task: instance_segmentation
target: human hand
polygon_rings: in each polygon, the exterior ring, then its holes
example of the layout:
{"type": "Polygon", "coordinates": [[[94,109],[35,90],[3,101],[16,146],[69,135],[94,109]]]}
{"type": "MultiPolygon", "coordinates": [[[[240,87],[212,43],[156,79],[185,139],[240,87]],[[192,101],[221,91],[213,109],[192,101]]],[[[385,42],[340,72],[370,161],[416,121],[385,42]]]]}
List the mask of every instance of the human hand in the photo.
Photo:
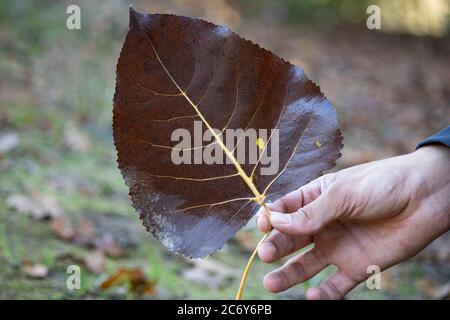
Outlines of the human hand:
{"type": "Polygon", "coordinates": [[[341,299],[358,284],[368,278],[367,267],[371,265],[378,265],[382,271],[415,255],[435,239],[450,228],[450,149],[439,145],[424,146],[410,154],[355,166],[335,173],[327,174],[288,194],[270,205],[271,212],[270,223],[263,210],[258,213],[258,228],[265,233],[270,229],[270,225],[275,229],[260,247],[258,253],[261,260],[265,262],[273,262],[293,253],[310,244],[315,244],[312,249],[291,258],[280,268],[267,274],[264,279],[264,287],[271,292],[280,292],[309,279],[330,264],[337,266],[338,271],[318,287],[309,289],[306,294],[306,299],[341,299]]]}

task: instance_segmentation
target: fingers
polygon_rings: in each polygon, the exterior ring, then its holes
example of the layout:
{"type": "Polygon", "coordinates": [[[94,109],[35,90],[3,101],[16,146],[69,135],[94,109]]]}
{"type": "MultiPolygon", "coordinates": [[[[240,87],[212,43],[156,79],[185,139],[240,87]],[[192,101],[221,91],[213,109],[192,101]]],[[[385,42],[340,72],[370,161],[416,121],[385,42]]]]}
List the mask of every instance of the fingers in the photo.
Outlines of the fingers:
{"type": "Polygon", "coordinates": [[[310,203],[318,197],[321,193],[321,186],[322,176],[297,189],[287,194],[278,200],[274,202],[275,207],[271,208],[276,211],[287,212],[294,212],[300,208],[310,203]]]}
{"type": "MultiPolygon", "coordinates": [[[[302,187],[287,194],[273,203],[268,203],[267,205],[270,211],[274,211],[288,213],[295,212],[300,208],[310,203],[320,195],[321,191],[321,178],[317,178],[319,179],[314,180],[302,187]]],[[[266,232],[270,231],[271,226],[264,208],[260,208],[257,218],[257,225],[261,232],[266,232]]]]}
{"type": "Polygon", "coordinates": [[[353,289],[358,283],[358,282],[347,276],[345,272],[339,270],[327,280],[321,284],[319,288],[310,288],[307,292],[305,297],[309,300],[331,300],[343,299],[347,293],[353,289]]]}
{"type": "Polygon", "coordinates": [[[275,229],[261,245],[258,251],[258,255],[263,262],[269,263],[273,262],[298,250],[308,245],[312,242],[312,237],[307,236],[303,237],[294,237],[280,232],[275,229]]]}
{"type": "Polygon", "coordinates": [[[267,216],[265,212],[264,211],[260,211],[265,209],[263,208],[260,209],[260,210],[257,214],[257,218],[256,223],[258,228],[261,232],[266,233],[270,231],[271,229],[271,225],[267,216]]]}
{"type": "Polygon", "coordinates": [[[294,257],[289,260],[280,268],[267,274],[264,278],[263,284],[267,290],[274,293],[283,291],[299,283],[306,281],[315,275],[327,266],[327,262],[321,257],[315,249],[313,249],[294,257]]]}
{"type": "MultiPolygon", "coordinates": [[[[261,232],[265,233],[270,231],[271,227],[270,223],[267,217],[267,213],[265,209],[266,208],[261,207],[260,208],[257,214],[257,225],[261,232]]],[[[284,212],[285,212],[286,208],[286,204],[282,197],[276,201],[272,203],[268,203],[267,206],[271,212],[273,210],[277,211],[284,212]]]]}
{"type": "Polygon", "coordinates": [[[346,212],[344,205],[347,201],[340,199],[338,195],[332,192],[332,187],[330,190],[323,194],[307,205],[290,214],[273,211],[271,212],[270,223],[272,227],[284,233],[295,236],[299,236],[312,235],[316,233],[326,225],[344,215],[346,212]]]}

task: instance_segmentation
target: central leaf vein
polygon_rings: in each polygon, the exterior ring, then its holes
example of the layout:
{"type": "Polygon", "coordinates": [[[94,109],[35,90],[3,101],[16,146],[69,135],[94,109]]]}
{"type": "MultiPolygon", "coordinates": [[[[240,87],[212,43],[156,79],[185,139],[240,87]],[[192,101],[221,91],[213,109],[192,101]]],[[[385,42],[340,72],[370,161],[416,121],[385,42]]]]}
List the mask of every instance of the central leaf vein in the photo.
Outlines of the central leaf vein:
{"type": "Polygon", "coordinates": [[[179,90],[181,94],[188,102],[195,111],[206,126],[219,145],[232,162],[236,169],[238,173],[250,189],[255,196],[259,201],[263,201],[263,197],[254,184],[249,176],[247,176],[245,172],[231,151],[227,148],[218,134],[214,130],[209,123],[205,118],[197,106],[175,80],[161,59],[151,40],[145,31],[143,32],[155,55],[158,61],[165,72],[174,85],[179,90]]]}

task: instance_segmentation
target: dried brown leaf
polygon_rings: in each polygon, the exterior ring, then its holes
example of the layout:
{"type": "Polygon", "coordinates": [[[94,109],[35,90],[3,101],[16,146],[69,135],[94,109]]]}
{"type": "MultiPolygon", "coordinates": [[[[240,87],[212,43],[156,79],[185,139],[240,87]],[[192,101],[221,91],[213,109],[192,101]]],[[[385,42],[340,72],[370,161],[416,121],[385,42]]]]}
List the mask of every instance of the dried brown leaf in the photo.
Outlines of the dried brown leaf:
{"type": "Polygon", "coordinates": [[[217,260],[210,257],[205,257],[207,258],[201,259],[188,260],[189,263],[194,266],[182,271],[182,276],[188,280],[192,281],[196,283],[213,289],[217,289],[225,285],[225,281],[228,279],[235,278],[239,276],[239,272],[229,267],[222,262],[217,260]]]}
{"type": "Polygon", "coordinates": [[[98,250],[94,250],[85,256],[84,260],[84,264],[88,270],[95,274],[100,274],[104,272],[106,268],[106,260],[105,256],[102,251],[98,250]]]}
{"type": "Polygon", "coordinates": [[[75,230],[72,224],[68,218],[64,216],[60,216],[53,219],[51,223],[51,228],[56,234],[56,235],[62,239],[67,241],[72,239],[73,238],[75,234],[75,230]]]}
{"type": "Polygon", "coordinates": [[[22,269],[27,276],[33,278],[37,279],[41,279],[45,278],[48,274],[48,269],[45,265],[33,263],[29,261],[25,261],[22,266],[22,269]]]}
{"type": "Polygon", "coordinates": [[[107,290],[113,287],[118,286],[127,285],[130,293],[141,295],[150,296],[156,294],[156,283],[148,278],[142,270],[138,268],[121,268],[118,270],[101,283],[100,288],[103,290],[107,290]]]}
{"type": "Polygon", "coordinates": [[[31,196],[32,197],[19,194],[13,194],[9,196],[6,200],[7,206],[21,213],[26,214],[35,219],[39,220],[47,218],[53,218],[57,217],[61,215],[63,211],[58,202],[56,198],[53,196],[34,191],[31,196]]]}
{"type": "Polygon", "coordinates": [[[307,78],[302,69],[287,62],[270,52],[247,40],[243,39],[228,29],[202,20],[179,16],[160,14],[140,14],[131,9],[129,30],[118,61],[113,124],[115,144],[118,152],[118,163],[130,193],[133,204],[147,229],[170,250],[191,257],[204,257],[219,248],[250,220],[260,205],[251,199],[271,200],[314,179],[324,171],[333,167],[342,147],[336,112],[317,86],[307,78]],[[174,164],[171,159],[171,152],[176,144],[170,138],[175,129],[184,128],[194,137],[194,119],[202,122],[229,159],[233,159],[232,151],[225,147],[221,138],[213,133],[212,128],[254,129],[279,130],[279,171],[270,175],[260,174],[261,164],[209,164],[174,164]]]}

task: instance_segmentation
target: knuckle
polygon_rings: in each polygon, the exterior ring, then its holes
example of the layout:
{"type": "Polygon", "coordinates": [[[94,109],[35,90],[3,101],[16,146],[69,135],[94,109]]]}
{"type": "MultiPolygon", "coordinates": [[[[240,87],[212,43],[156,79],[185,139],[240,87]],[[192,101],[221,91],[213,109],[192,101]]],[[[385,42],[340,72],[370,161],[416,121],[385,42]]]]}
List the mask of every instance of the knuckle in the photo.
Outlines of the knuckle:
{"type": "Polygon", "coordinates": [[[285,243],[286,243],[287,253],[290,253],[295,251],[295,243],[294,241],[290,241],[290,239],[286,238],[285,243]]]}
{"type": "Polygon", "coordinates": [[[331,300],[332,299],[340,299],[342,298],[342,294],[338,288],[332,281],[328,280],[322,286],[322,287],[325,291],[331,300]]]}
{"type": "Polygon", "coordinates": [[[339,184],[333,184],[329,189],[328,194],[335,208],[332,212],[336,215],[335,218],[337,218],[337,215],[341,215],[345,216],[351,213],[355,207],[357,203],[357,197],[353,187],[350,188],[346,187],[350,184],[348,182],[344,182],[339,184]]]}
{"type": "Polygon", "coordinates": [[[272,251],[270,256],[270,260],[275,260],[281,251],[281,249],[277,241],[270,240],[268,241],[273,247],[273,251],[272,251]]]}
{"type": "Polygon", "coordinates": [[[307,232],[313,231],[315,226],[313,225],[315,224],[314,219],[314,215],[311,208],[307,206],[296,210],[298,211],[294,214],[296,215],[296,219],[295,226],[298,233],[307,232]]]}
{"type": "Polygon", "coordinates": [[[286,264],[281,270],[280,268],[280,272],[283,276],[283,290],[288,288],[300,282],[298,276],[300,275],[301,276],[296,270],[293,265],[289,264],[286,264]]]}
{"type": "Polygon", "coordinates": [[[305,268],[302,262],[298,260],[294,260],[288,264],[293,273],[296,281],[297,283],[302,282],[304,281],[306,276],[305,272],[305,268]]]}
{"type": "Polygon", "coordinates": [[[321,177],[321,190],[327,190],[337,178],[338,173],[327,173],[321,177]]]}
{"type": "Polygon", "coordinates": [[[289,275],[285,268],[282,268],[277,271],[276,272],[279,277],[279,284],[278,286],[279,290],[277,291],[281,291],[284,290],[290,286],[290,280],[289,275]]]}
{"type": "Polygon", "coordinates": [[[305,207],[300,209],[299,208],[299,213],[302,213],[307,222],[312,221],[313,219],[313,213],[310,207],[305,207]]]}

